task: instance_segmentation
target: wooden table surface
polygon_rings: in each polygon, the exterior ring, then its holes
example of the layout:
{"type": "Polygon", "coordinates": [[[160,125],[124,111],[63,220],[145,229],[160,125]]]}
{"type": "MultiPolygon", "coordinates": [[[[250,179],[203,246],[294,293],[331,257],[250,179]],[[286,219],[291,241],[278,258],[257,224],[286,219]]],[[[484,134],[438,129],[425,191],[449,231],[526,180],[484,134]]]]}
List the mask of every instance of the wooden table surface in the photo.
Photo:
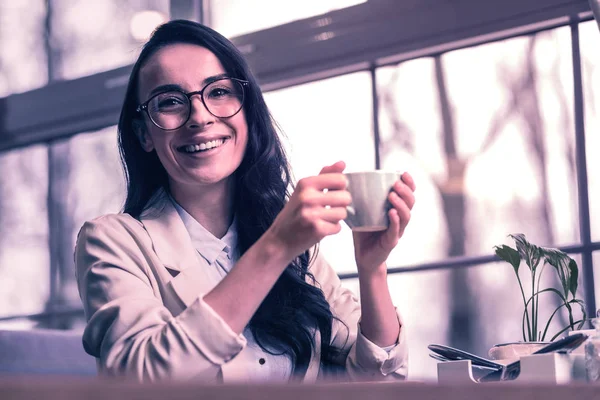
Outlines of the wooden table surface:
{"type": "Polygon", "coordinates": [[[304,385],[300,384],[274,385],[202,385],[186,383],[173,383],[139,384],[130,382],[99,379],[85,379],[57,377],[18,377],[0,376],[0,400],[40,399],[127,400],[146,399],[150,400],[193,399],[227,399],[325,400],[410,399],[421,400],[434,399],[463,400],[467,399],[480,400],[569,400],[600,399],[600,385],[582,383],[565,385],[542,385],[520,384],[513,382],[461,385],[440,385],[428,383],[409,382],[399,383],[339,383],[304,385]]]}

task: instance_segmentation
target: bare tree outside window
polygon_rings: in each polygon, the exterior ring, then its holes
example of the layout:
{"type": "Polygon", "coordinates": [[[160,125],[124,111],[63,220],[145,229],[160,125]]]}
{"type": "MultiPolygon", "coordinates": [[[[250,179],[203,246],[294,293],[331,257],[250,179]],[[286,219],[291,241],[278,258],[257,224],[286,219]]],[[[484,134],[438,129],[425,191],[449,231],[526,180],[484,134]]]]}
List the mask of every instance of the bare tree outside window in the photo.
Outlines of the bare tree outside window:
{"type": "MultiPolygon", "coordinates": [[[[540,245],[570,244],[578,240],[576,188],[574,184],[574,128],[572,112],[572,80],[570,38],[568,27],[528,36],[456,51],[431,59],[417,60],[386,68],[378,73],[381,137],[380,151],[383,166],[389,168],[403,163],[414,165],[428,177],[424,179],[426,187],[435,187],[430,205],[438,204],[432,219],[440,217],[446,222],[431,229],[430,236],[438,238],[438,258],[493,254],[492,246],[505,242],[507,233],[522,232],[540,245]]],[[[449,320],[450,344],[483,354],[495,343],[520,339],[519,296],[509,294],[516,289],[512,270],[501,264],[492,264],[488,267],[452,270],[446,283],[448,290],[448,302],[436,302],[429,307],[446,307],[449,320]],[[498,304],[499,297],[510,301],[498,304]]]]}
{"type": "MultiPolygon", "coordinates": [[[[341,160],[346,162],[348,171],[370,170],[375,168],[375,159],[372,116],[371,80],[368,72],[359,72],[270,92],[264,96],[275,119],[281,127],[282,140],[286,148],[296,181],[306,176],[318,174],[322,167],[341,160]]],[[[351,230],[343,223],[342,231],[338,234],[324,239],[320,246],[320,251],[337,272],[356,272],[351,230]]]]}
{"type": "Polygon", "coordinates": [[[46,63],[46,57],[43,40],[44,34],[45,0],[31,0],[29,1],[0,1],[0,97],[4,97],[14,93],[19,93],[38,88],[47,84],[46,63]]]}
{"type": "MultiPolygon", "coordinates": [[[[48,236],[46,208],[47,188],[47,168],[46,149],[43,144],[0,153],[0,316],[42,312],[49,294],[48,251],[48,236]]],[[[0,2],[0,97],[41,87],[47,83],[46,60],[43,44],[45,5],[43,0],[27,2],[0,2]]],[[[11,323],[6,322],[0,324],[4,328],[29,328],[33,323],[25,320],[11,323]]],[[[0,122],[6,110],[0,105],[0,122]]]]}
{"type": "MultiPolygon", "coordinates": [[[[597,154],[600,147],[600,112],[599,108],[600,88],[600,32],[595,21],[590,21],[579,25],[579,30],[581,57],[584,101],[585,133],[587,156],[588,179],[590,202],[590,216],[592,241],[600,240],[600,196],[600,159],[597,154]]],[[[600,273],[594,275],[600,285],[600,273]]]]}
{"type": "Polygon", "coordinates": [[[49,0],[52,7],[52,26],[57,27],[51,31],[51,41],[52,47],[61,53],[61,57],[55,61],[55,79],[72,79],[124,66],[133,63],[138,55],[143,43],[135,39],[132,33],[132,20],[138,12],[151,10],[159,12],[167,19],[169,14],[169,0],[130,0],[126,1],[112,0],[93,1],[83,0],[49,0]]]}
{"type": "MultiPolygon", "coordinates": [[[[47,166],[46,149],[43,144],[0,154],[0,316],[9,316],[42,312],[49,295],[49,252],[48,241],[49,237],[46,206],[47,192],[47,166]]],[[[0,323],[1,327],[22,328],[32,327],[32,322],[21,321],[17,324],[0,323]]]]}
{"type": "MultiPolygon", "coordinates": [[[[48,147],[49,181],[48,213],[50,232],[50,270],[52,274],[50,291],[51,297],[45,309],[49,312],[66,309],[77,309],[81,307],[75,283],[73,259],[73,249],[77,232],[85,220],[109,212],[119,212],[120,205],[112,204],[122,200],[121,192],[122,178],[119,172],[116,144],[117,140],[113,128],[108,134],[96,133],[97,138],[87,141],[77,138],[51,143],[48,147]],[[77,173],[86,167],[86,162],[95,162],[95,170],[86,169],[89,174],[83,182],[77,173]],[[105,185],[93,186],[96,190],[90,189],[90,182],[102,181],[105,185]],[[84,197],[92,193],[96,195],[90,198],[84,197]],[[80,185],[81,192],[73,185],[80,185]],[[108,174],[108,181],[102,178],[108,174]]],[[[134,60],[142,46],[130,33],[131,21],[136,12],[151,9],[168,14],[168,0],[138,0],[125,2],[115,1],[90,2],[79,0],[46,0],[46,49],[48,57],[48,80],[70,79],[126,65],[134,60]]],[[[71,328],[75,320],[69,318],[41,320],[41,326],[66,329],[71,328]]]]}
{"type": "Polygon", "coordinates": [[[327,0],[304,2],[272,0],[210,0],[208,9],[210,25],[226,37],[233,37],[264,29],[337,10],[366,2],[368,0],[327,0]]]}

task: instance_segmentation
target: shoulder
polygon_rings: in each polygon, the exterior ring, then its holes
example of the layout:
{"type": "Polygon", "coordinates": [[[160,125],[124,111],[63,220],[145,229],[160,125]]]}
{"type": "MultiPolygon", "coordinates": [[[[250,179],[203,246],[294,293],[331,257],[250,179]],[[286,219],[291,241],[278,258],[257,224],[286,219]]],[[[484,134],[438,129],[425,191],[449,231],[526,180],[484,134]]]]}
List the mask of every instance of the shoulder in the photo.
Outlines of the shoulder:
{"type": "Polygon", "coordinates": [[[111,236],[115,235],[138,236],[144,232],[144,227],[142,223],[128,214],[122,213],[117,214],[106,214],[85,222],[81,228],[77,236],[77,241],[81,242],[93,237],[97,238],[106,235],[111,236]]]}
{"type": "Polygon", "coordinates": [[[127,228],[127,227],[135,229],[136,228],[144,228],[141,222],[133,217],[129,214],[123,213],[118,213],[116,214],[106,214],[87,221],[84,223],[83,227],[90,229],[95,229],[99,228],[101,229],[105,227],[110,228],[110,227],[115,228],[120,227],[127,228]]]}
{"type": "Polygon", "coordinates": [[[95,218],[84,223],[78,234],[74,251],[74,257],[77,275],[84,276],[84,272],[95,266],[116,265],[129,270],[138,270],[140,265],[144,265],[145,256],[152,251],[152,243],[142,223],[128,214],[109,214],[95,218]]]}

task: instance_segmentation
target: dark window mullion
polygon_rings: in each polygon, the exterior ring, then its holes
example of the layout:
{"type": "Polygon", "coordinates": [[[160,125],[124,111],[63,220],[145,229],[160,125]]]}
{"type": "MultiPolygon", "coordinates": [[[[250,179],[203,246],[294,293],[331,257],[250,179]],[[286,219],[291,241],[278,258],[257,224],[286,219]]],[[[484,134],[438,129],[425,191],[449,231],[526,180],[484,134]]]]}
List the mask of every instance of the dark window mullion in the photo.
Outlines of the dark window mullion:
{"type": "MultiPolygon", "coordinates": [[[[389,266],[387,270],[388,275],[415,272],[421,272],[435,270],[447,270],[457,268],[474,267],[478,267],[488,263],[502,261],[495,255],[474,256],[454,257],[433,262],[402,266],[389,266]]],[[[586,253],[591,254],[592,252],[600,250],[600,242],[592,242],[585,246],[579,244],[575,245],[558,247],[559,249],[571,255],[584,254],[586,253]]],[[[340,280],[358,278],[358,273],[339,273],[340,280]]],[[[591,305],[595,307],[596,304],[591,305]]]]}
{"type": "MultiPolygon", "coordinates": [[[[50,281],[49,296],[45,309],[50,315],[47,324],[54,327],[56,321],[53,314],[58,296],[59,270],[60,250],[58,238],[60,234],[57,222],[58,214],[54,197],[54,185],[56,181],[53,172],[53,159],[52,144],[48,142],[47,147],[48,162],[47,167],[48,171],[47,204],[48,231],[49,261],[49,283],[50,281]]],[[[44,26],[44,46],[46,53],[48,82],[51,83],[55,79],[54,60],[54,55],[51,41],[52,27],[52,0],[45,0],[46,12],[44,26]]]]}
{"type": "Polygon", "coordinates": [[[584,287],[584,296],[587,312],[590,317],[595,316],[596,311],[593,263],[592,259],[591,238],[590,215],[587,170],[585,135],[584,101],[579,33],[579,23],[573,22],[570,26],[571,30],[573,75],[574,81],[574,109],[576,156],[576,163],[578,190],[579,215],[581,243],[583,248],[582,257],[582,280],[584,287]]]}
{"type": "Polygon", "coordinates": [[[372,90],[372,101],[373,123],[375,165],[376,170],[381,168],[380,149],[380,137],[379,114],[379,110],[378,95],[376,73],[376,69],[374,65],[371,65],[369,70],[371,78],[372,90]]]}

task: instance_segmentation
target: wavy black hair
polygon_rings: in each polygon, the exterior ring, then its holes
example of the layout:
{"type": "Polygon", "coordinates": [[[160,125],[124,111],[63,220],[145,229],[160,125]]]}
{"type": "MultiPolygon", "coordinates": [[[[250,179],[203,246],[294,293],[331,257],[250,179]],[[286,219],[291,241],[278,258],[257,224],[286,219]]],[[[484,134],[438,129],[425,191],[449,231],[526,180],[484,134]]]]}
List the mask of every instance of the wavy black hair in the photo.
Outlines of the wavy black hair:
{"type": "MultiPolygon", "coordinates": [[[[144,46],[132,70],[118,125],[120,155],[127,183],[127,195],[123,211],[138,219],[160,189],[169,190],[168,177],[154,150],[149,153],[143,150],[134,130],[134,125],[139,119],[136,108],[140,101],[137,96],[139,72],[146,61],[161,48],[178,43],[194,44],[206,48],[216,55],[229,76],[248,81],[244,106],[245,116],[248,127],[248,142],[243,160],[234,174],[235,185],[233,206],[237,221],[239,250],[242,254],[249,249],[270,226],[289,198],[288,188],[292,180],[288,162],[271,116],[258,85],[242,55],[230,41],[212,29],[197,23],[185,20],[173,20],[158,27],[144,46]]],[[[303,374],[307,369],[314,346],[314,330],[318,329],[321,336],[321,361],[330,361],[336,351],[331,345],[333,315],[321,289],[307,282],[307,278],[314,282],[314,278],[308,270],[310,256],[308,251],[295,259],[285,270],[251,319],[249,327],[261,348],[272,354],[288,354],[293,360],[294,374],[303,374]]]]}

